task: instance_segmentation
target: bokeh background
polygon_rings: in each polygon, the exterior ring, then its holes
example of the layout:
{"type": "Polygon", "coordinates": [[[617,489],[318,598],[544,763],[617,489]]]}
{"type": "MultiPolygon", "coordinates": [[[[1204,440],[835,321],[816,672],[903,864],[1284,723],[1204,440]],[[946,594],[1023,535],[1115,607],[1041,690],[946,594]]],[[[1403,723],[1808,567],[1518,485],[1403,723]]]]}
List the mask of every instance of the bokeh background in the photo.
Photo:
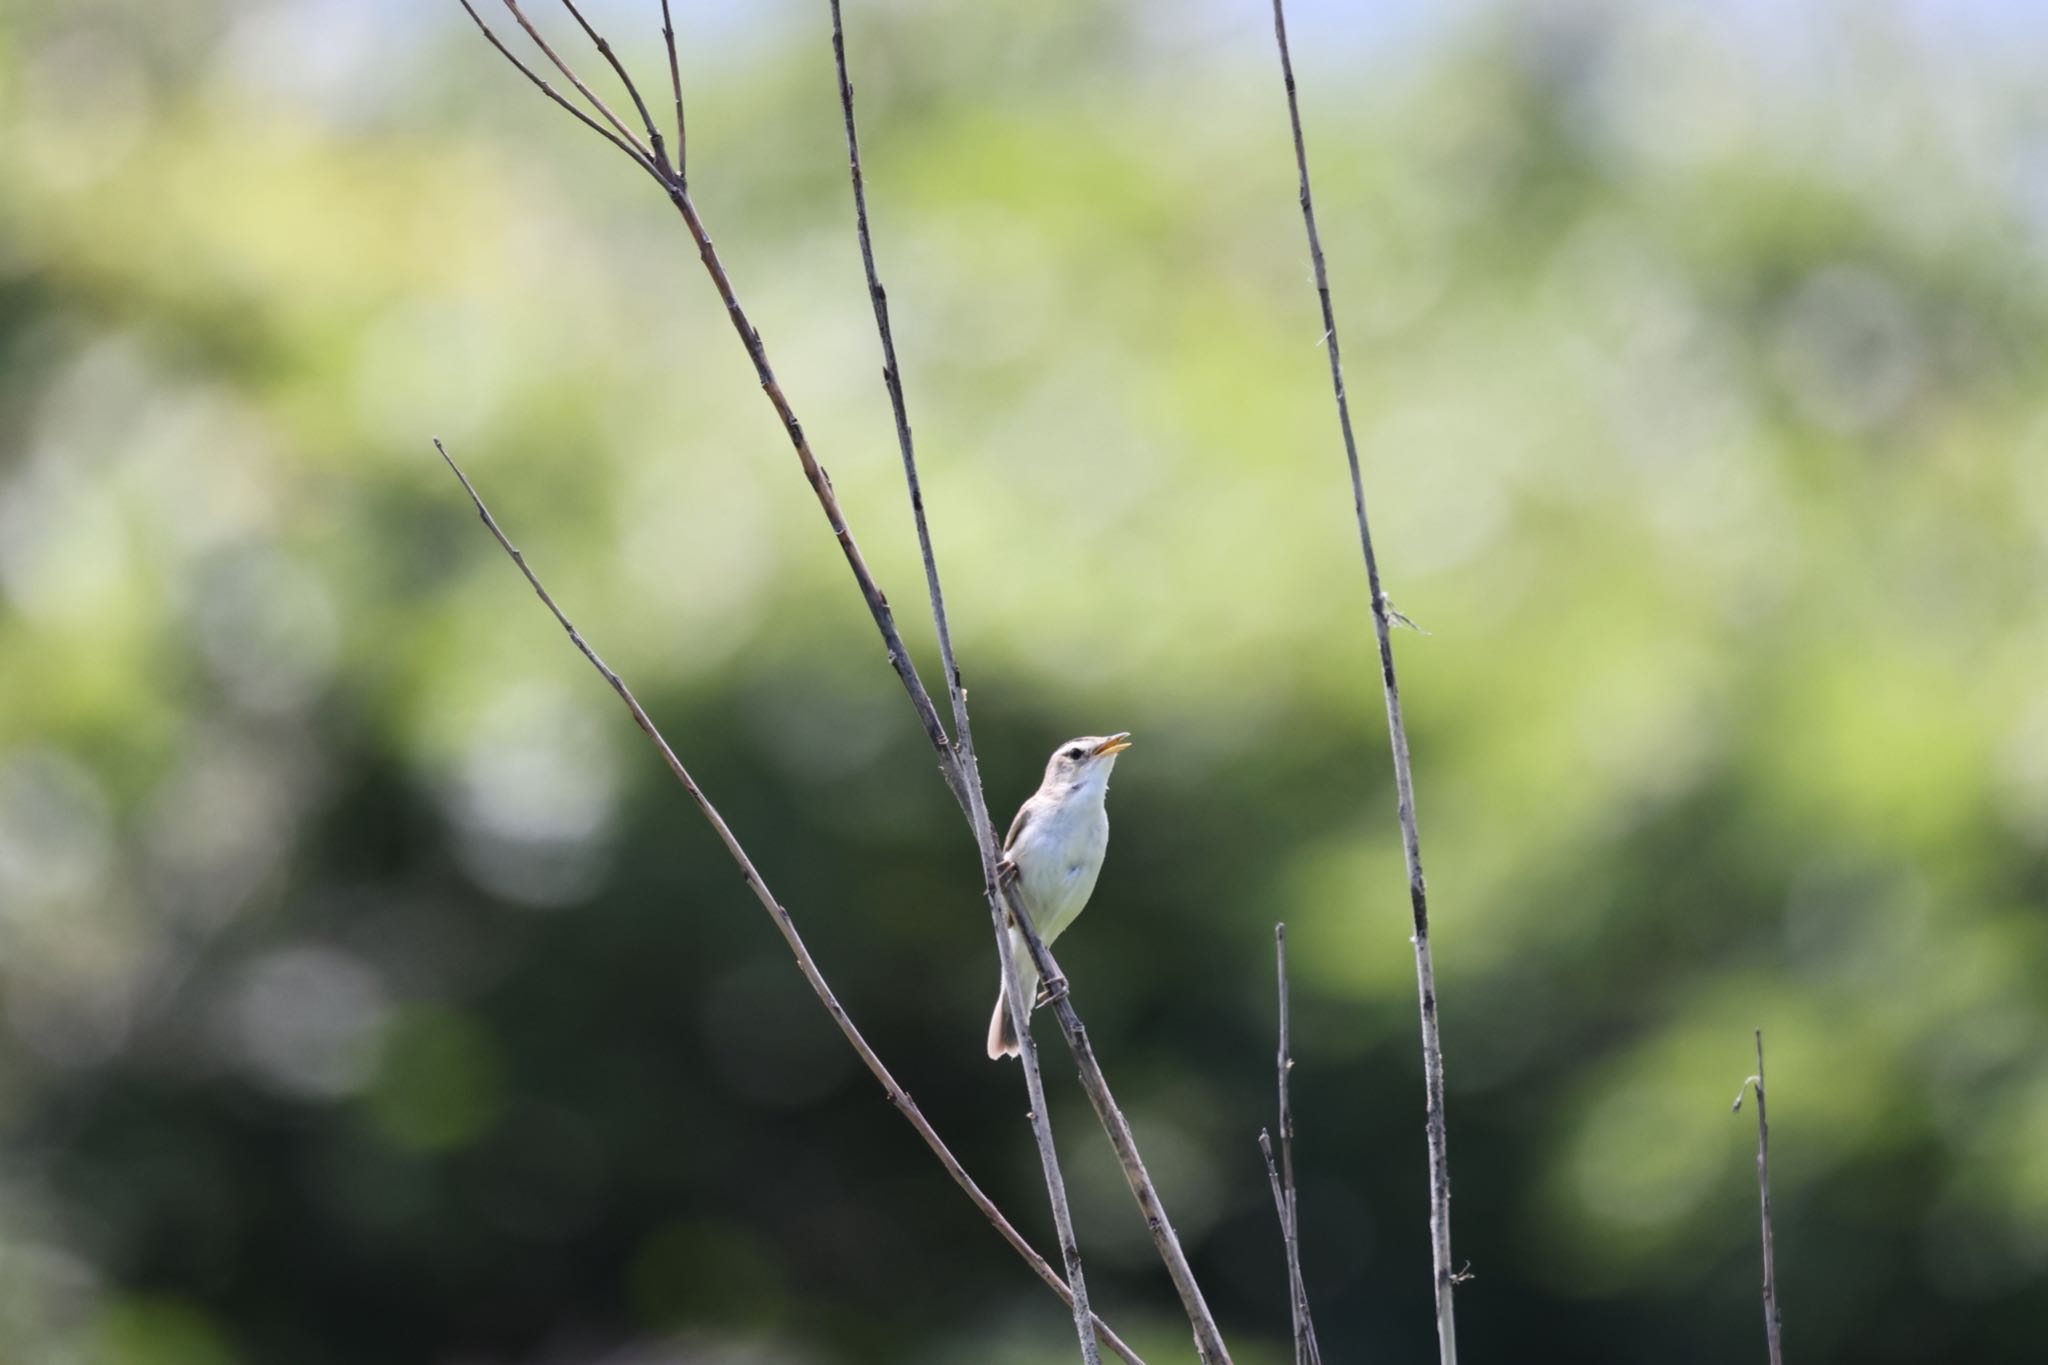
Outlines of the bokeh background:
{"type": "MultiPolygon", "coordinates": [[[[704,825],[480,528],[427,442],[445,437],[571,613],[643,696],[746,842],[881,1053],[1016,1221],[1051,1245],[1016,1073],[980,1056],[995,975],[972,851],[820,517],[672,212],[618,157],[519,83],[447,3],[8,0],[0,21],[0,1357],[58,1365],[810,1365],[1068,1360],[1070,1327],[857,1068],[704,825]]],[[[1401,3],[1295,6],[1305,105],[1373,507],[1392,598],[1431,633],[1399,636],[1436,923],[1468,1359],[1761,1360],[1752,1120],[1729,1113],[1760,1025],[1770,1044],[1781,1294],[1791,1355],[1804,1363],[2038,1359],[2048,1288],[2048,374],[2048,23],[2024,3],[1401,3]]],[[[1414,969],[1370,629],[1262,2],[849,3],[878,236],[994,806],[1006,814],[1069,733],[1135,730],[1111,799],[1117,837],[1091,913],[1061,948],[1086,1019],[1242,1362],[1286,1359],[1283,1262],[1253,1136],[1272,1119],[1272,923],[1293,937],[1307,1276],[1329,1360],[1425,1360],[1432,1348],[1414,969]]],[[[681,4],[696,195],[929,677],[937,675],[850,221],[823,3],[681,4]]],[[[1097,1305],[1155,1362],[1191,1359],[1185,1328],[1051,1029],[1041,1031],[1097,1305]]],[[[588,5],[658,89],[653,0],[588,5]]]]}

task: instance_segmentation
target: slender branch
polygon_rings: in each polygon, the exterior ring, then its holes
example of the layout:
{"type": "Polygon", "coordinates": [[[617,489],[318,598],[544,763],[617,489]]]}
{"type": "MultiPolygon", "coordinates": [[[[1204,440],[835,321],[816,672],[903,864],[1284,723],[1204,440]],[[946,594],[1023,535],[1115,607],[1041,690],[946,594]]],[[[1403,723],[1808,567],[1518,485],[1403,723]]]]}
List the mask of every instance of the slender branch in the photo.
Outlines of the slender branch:
{"type": "Polygon", "coordinates": [[[682,89],[674,28],[670,12],[670,0],[662,0],[662,33],[666,49],[674,101],[676,143],[674,169],[678,182],[687,183],[687,137],[682,89]]]}
{"type": "Polygon", "coordinates": [[[1343,376],[1339,339],[1324,256],[1314,213],[1308,163],[1282,0],[1273,0],[1274,23],[1299,177],[1299,200],[1307,234],[1324,326],[1324,335],[1370,594],[1388,720],[1403,849],[1411,902],[1425,1076],[1433,1274],[1441,1365],[1456,1365],[1456,1342],[1453,1298],[1458,1276],[1452,1269],[1449,1214],[1450,1200],[1442,1054],[1430,944],[1427,892],[1419,842],[1411,766],[1392,643],[1393,612],[1382,585],[1368,518],[1360,465],[1343,376]]]}
{"type": "Polygon", "coordinates": [[[1290,1094],[1291,1056],[1290,991],[1286,951],[1285,923],[1275,925],[1277,991],[1278,997],[1277,1106],[1280,1135],[1280,1167],[1274,1170],[1271,1144],[1263,1130],[1260,1139],[1274,1183],[1289,1276],[1290,1304],[1295,1344],[1296,1365],[1320,1365],[1320,1355],[1308,1304],[1300,1255],[1300,1230],[1293,1158],[1294,1121],[1290,1094]]]}
{"type": "MultiPolygon", "coordinates": [[[[840,0],[831,0],[832,40],[846,135],[858,239],[883,358],[882,374],[891,405],[954,723],[954,754],[962,780],[958,791],[978,847],[1014,1029],[1035,1109],[1040,1105],[1038,1063],[1028,1024],[1033,1002],[1024,993],[1006,932],[1009,921],[1021,926],[1076,1062],[1084,1088],[1108,1136],[1188,1317],[1202,1361],[1228,1365],[1230,1356],[1142,1160],[1128,1124],[1113,1097],[1060,972],[1027,915],[1018,907],[998,872],[999,844],[988,811],[973,740],[964,682],[959,669],[929,527],[885,291],[878,274],[870,224],[840,0]]],[[[1069,1263],[1069,1280],[1080,1287],[1080,1266],[1077,1259],[1069,1263]]]]}
{"type": "Polygon", "coordinates": [[[550,46],[542,34],[519,7],[518,0],[501,0],[504,6],[543,54],[641,157],[653,164],[658,164],[651,150],[638,137],[550,46]]]}
{"type": "MultiPolygon", "coordinates": [[[[829,478],[812,453],[806,435],[772,369],[760,335],[741,304],[710,235],[679,175],[668,175],[635,156],[663,185],[698,249],[699,256],[756,371],[757,378],[790,439],[806,477],[863,595],[898,677],[939,760],[940,772],[969,822],[982,857],[985,890],[993,907],[1001,903],[994,858],[996,843],[976,769],[970,782],[971,743],[954,747],[897,628],[891,607],[875,580],[844,517],[829,478]]],[[[1229,1357],[1137,1151],[1127,1124],[1115,1104],[1075,1011],[1065,998],[1063,981],[1026,917],[1016,915],[1048,985],[1060,984],[1056,1011],[1086,1088],[1194,1326],[1198,1346],[1207,1365],[1228,1365],[1229,1357]]],[[[961,710],[966,705],[957,670],[948,666],[948,686],[961,710]]],[[[1016,980],[1004,934],[998,946],[1006,980],[1016,980]]],[[[546,90],[545,83],[521,66],[529,78],[546,90]]],[[[943,620],[943,603],[936,603],[935,620],[943,620]]],[[[1033,1098],[1033,1113],[1043,1112],[1043,1103],[1033,1098]]],[[[495,39],[492,45],[520,66],[495,39]]],[[[582,115],[558,96],[555,101],[582,115]]]]}
{"type": "Polygon", "coordinates": [[[1064,1186],[1047,1121],[1041,1067],[1028,1025],[1032,1002],[1026,998],[1019,964],[1014,961],[999,896],[998,851],[987,814],[967,709],[926,514],[884,288],[880,282],[873,249],[845,43],[840,0],[831,0],[832,41],[844,119],[860,249],[884,359],[883,376],[891,405],[922,558],[954,721],[953,755],[959,769],[969,822],[975,834],[1001,970],[1009,987],[1004,994],[1010,1008],[1031,1109],[1031,1117],[1073,1299],[1077,1333],[1084,1361],[1100,1359],[1086,1303],[1085,1278],[1064,1186]]]}
{"type": "Polygon", "coordinates": [[[1312,1324],[1307,1321],[1305,1293],[1299,1289],[1298,1251],[1293,1228],[1292,1190],[1284,1187],[1282,1174],[1275,1161],[1273,1144],[1268,1130],[1262,1128],[1257,1139],[1268,1174],[1271,1192],[1282,1227],[1287,1252],[1290,1284],[1291,1310],[1293,1316],[1296,1365],[1320,1365],[1319,1349],[1314,1337],[1312,1324]]]}
{"type": "Polygon", "coordinates": [[[658,180],[665,180],[665,176],[650,158],[609,130],[564,96],[505,45],[471,5],[470,0],[457,0],[491,46],[548,98],[611,143],[643,169],[658,180]]]}
{"type": "Polygon", "coordinates": [[[848,564],[884,642],[891,665],[908,694],[931,744],[939,755],[941,772],[963,809],[968,806],[960,763],[947,737],[934,704],[908,652],[885,594],[878,586],[851,531],[826,472],[816,460],[803,429],[771,368],[762,339],[739,301],[714,244],[686,189],[672,182],[669,193],[699,251],[699,255],[754,366],[760,385],[784,426],[807,479],[848,564]]]}
{"type": "Polygon", "coordinates": [[[666,172],[668,165],[663,136],[657,128],[635,83],[607,40],[593,28],[573,0],[562,0],[563,5],[612,68],[635,105],[652,148],[652,160],[666,172]]]}
{"type": "MultiPolygon", "coordinates": [[[[749,356],[762,387],[796,450],[801,466],[885,642],[889,658],[939,756],[942,776],[965,808],[960,769],[935,708],[895,624],[892,611],[848,527],[828,477],[811,452],[808,440],[771,368],[760,335],[742,307],[713,242],[680,177],[655,166],[645,148],[623,144],[549,86],[501,43],[465,0],[458,0],[501,55],[552,99],[619,146],[661,184],[682,217],[731,322],[749,356]]],[[[588,88],[543,41],[512,0],[503,0],[558,68],[585,94],[588,88]]]]}
{"type": "Polygon", "coordinates": [[[1043,982],[1043,988],[1075,1061],[1081,1083],[1111,1143],[1121,1169],[1192,1326],[1198,1355],[1204,1365],[1230,1365],[1230,1356],[1139,1151],[1127,1119],[1116,1102],[1070,995],[1069,985],[1028,914],[1005,887],[1011,922],[1020,929],[1043,982]]]}
{"type": "Polygon", "coordinates": [[[1011,1014],[1012,1029],[1019,1042],[1019,1057],[1026,1081],[1030,1121],[1039,1154],[1071,1294],[1067,1300],[1073,1310],[1081,1353],[1086,1365],[1100,1365],[1098,1333],[1088,1305],[1083,1269],[1062,1173],[1057,1162],[1036,1045],[1029,1032],[1030,1001],[1025,999],[1021,971],[1003,928],[1001,913],[995,915],[999,959],[1004,978],[1009,985],[1005,995],[1011,1014]]]}
{"type": "MultiPolygon", "coordinates": [[[[722,842],[751,891],[774,922],[811,989],[889,1099],[929,1147],[951,1177],[1001,1235],[1045,1283],[1070,1305],[1076,1298],[1054,1269],[1036,1252],[969,1175],[859,1031],[816,964],[788,912],[770,890],[727,822],[698,784],[623,679],[607,665],[549,593],[520,550],[506,536],[466,474],[437,438],[433,444],[463,487],[483,523],[581,653],[617,695],[722,842]]],[[[1145,1364],[1099,1317],[1091,1325],[1104,1343],[1129,1365],[1145,1364]]]]}
{"type": "Polygon", "coordinates": [[[1770,1365],[1782,1365],[1781,1320],[1776,1295],[1774,1264],[1774,1236],[1769,1167],[1769,1146],[1763,1041],[1760,1028],[1755,1031],[1758,1070],[1738,1093],[1733,1108],[1739,1113],[1746,1090],[1753,1088],[1756,1096],[1759,1139],[1757,1166],[1760,1190],[1763,1274],[1762,1293],[1770,1365]]]}

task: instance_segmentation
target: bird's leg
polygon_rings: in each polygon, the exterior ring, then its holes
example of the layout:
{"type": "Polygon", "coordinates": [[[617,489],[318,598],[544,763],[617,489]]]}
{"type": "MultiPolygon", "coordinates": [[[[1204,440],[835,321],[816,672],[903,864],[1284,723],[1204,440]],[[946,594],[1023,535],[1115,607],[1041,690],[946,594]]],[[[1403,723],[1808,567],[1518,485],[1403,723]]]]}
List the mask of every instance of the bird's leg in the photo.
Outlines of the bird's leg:
{"type": "Polygon", "coordinates": [[[996,863],[996,890],[1004,908],[1006,920],[1011,927],[1015,928],[1017,908],[1017,889],[1021,876],[1020,870],[1010,858],[1004,856],[996,863]]]}
{"type": "MultiPolygon", "coordinates": [[[[1012,859],[1004,857],[997,864],[997,881],[1014,927],[1017,914],[1017,887],[1022,873],[1012,859]]],[[[1041,1008],[1067,995],[1068,984],[1064,978],[1057,976],[1044,981],[1040,986],[1033,1008],[1041,1008]]]]}

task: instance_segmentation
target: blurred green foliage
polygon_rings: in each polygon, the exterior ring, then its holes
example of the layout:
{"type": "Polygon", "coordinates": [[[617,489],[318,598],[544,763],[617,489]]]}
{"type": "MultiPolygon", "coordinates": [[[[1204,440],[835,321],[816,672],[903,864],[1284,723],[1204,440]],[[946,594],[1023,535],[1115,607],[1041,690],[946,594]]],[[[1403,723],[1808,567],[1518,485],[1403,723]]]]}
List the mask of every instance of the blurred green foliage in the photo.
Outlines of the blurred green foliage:
{"type": "MultiPolygon", "coordinates": [[[[1070,1357],[1062,1313],[960,1199],[843,1047],[706,830],[474,521],[426,442],[445,436],[569,611],[648,702],[789,906],[863,1029],[1000,1203],[1050,1245],[1014,1074],[979,1055],[993,975],[972,852],[745,360],[660,196],[445,16],[404,4],[13,3],[0,34],[0,1356],[57,1364],[1052,1361],[1070,1357]]],[[[2043,94],[2018,62],[1902,3],[1804,15],[1590,2],[1480,7],[1451,25],[1347,41],[1345,14],[1303,5],[1305,108],[1389,591],[1431,634],[1399,638],[1435,905],[1467,1356],[1720,1362],[1761,1356],[1750,1122],[1727,1115],[1760,1024],[1770,1042],[1781,1298],[1800,1361],[2034,1360],[2048,1265],[2048,429],[2043,426],[2043,94]]],[[[1117,837],[1092,912],[1061,948],[1079,1004],[1243,1362],[1284,1358],[1284,1273],[1253,1137],[1271,1114],[1271,924],[1292,926],[1307,1276],[1331,1359],[1421,1359],[1431,1334],[1413,970],[1372,648],[1262,6],[849,6],[879,242],[993,803],[1006,813],[1068,733],[1135,730],[1112,800],[1117,837]]],[[[684,20],[695,192],[870,557],[932,671],[915,558],[855,253],[822,12],[780,6],[684,20]]],[[[1046,1053],[1097,1306],[1157,1363],[1188,1353],[1141,1226],[1055,1046],[1046,1053]]],[[[657,85],[650,5],[594,6],[657,85]]]]}

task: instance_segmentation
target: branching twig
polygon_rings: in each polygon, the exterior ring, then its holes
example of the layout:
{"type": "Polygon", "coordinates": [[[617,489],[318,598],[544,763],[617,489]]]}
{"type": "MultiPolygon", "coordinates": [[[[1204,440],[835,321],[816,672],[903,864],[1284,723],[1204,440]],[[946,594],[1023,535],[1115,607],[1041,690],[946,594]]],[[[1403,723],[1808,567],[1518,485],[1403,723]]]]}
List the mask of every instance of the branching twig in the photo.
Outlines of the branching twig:
{"type": "Polygon", "coordinates": [[[1305,1292],[1299,1288],[1298,1248],[1291,1221],[1293,1215],[1290,1203],[1291,1189],[1283,1187],[1283,1178],[1275,1160],[1274,1149],[1270,1133],[1262,1127],[1257,1139],[1267,1171],[1271,1193],[1282,1228],[1288,1263],[1291,1309],[1294,1331],[1294,1359],[1297,1365],[1320,1365],[1319,1349],[1316,1344],[1312,1324],[1307,1320],[1305,1292]]]}
{"type": "Polygon", "coordinates": [[[1122,1171],[1193,1328],[1199,1356],[1204,1365],[1230,1365],[1231,1358],[1141,1156],[1129,1123],[1115,1100],[1070,995],[1068,984],[1032,921],[1005,888],[1012,922],[1019,928],[1038,969],[1053,1012],[1075,1060],[1082,1085],[1112,1145],[1122,1171]]]}
{"type": "Polygon", "coordinates": [[[615,72],[637,109],[651,145],[653,161],[665,171],[668,167],[664,141],[635,83],[607,40],[592,27],[573,0],[562,0],[563,6],[572,16],[615,72]]]}
{"type": "MultiPolygon", "coordinates": [[[[712,828],[740,870],[744,881],[774,922],[811,989],[890,1100],[922,1138],[958,1186],[1043,1281],[1071,1305],[1075,1297],[1052,1267],[1036,1252],[969,1175],[864,1038],[822,974],[786,910],[770,890],[729,825],[698,784],[623,679],[606,664],[548,592],[519,549],[506,536],[466,474],[437,438],[433,444],[464,488],[483,523],[581,653],[618,696],[712,828]]],[[[1130,1365],[1144,1365],[1141,1359],[1098,1317],[1091,1322],[1100,1339],[1130,1365]]]]}
{"type": "Polygon", "coordinates": [[[519,7],[518,0],[502,0],[503,5],[538,48],[572,85],[603,117],[638,155],[651,163],[656,163],[652,151],[583,81],[547,42],[542,34],[519,7]]]}
{"type": "MultiPolygon", "coordinates": [[[[996,844],[965,727],[958,744],[949,738],[896,625],[892,609],[868,567],[827,477],[770,365],[762,339],[739,300],[713,242],[680,175],[657,166],[635,136],[615,137],[554,90],[499,42],[465,0],[460,0],[495,48],[544,93],[603,135],[662,185],[685,224],[767,396],[794,447],[801,466],[882,637],[891,663],[938,757],[941,774],[969,822],[982,856],[985,887],[993,906],[1001,895],[994,869],[996,844]]],[[[1048,989],[1057,986],[1055,1009],[1092,1103],[1116,1149],[1122,1167],[1191,1320],[1202,1357],[1210,1365],[1228,1365],[1229,1358],[1137,1151],[1127,1123],[1112,1098],[1077,1014],[1064,996],[1064,981],[1026,917],[1016,915],[1048,989]]],[[[528,25],[512,0],[504,1],[557,67],[621,131],[618,121],[528,25]]],[[[927,537],[923,546],[934,591],[934,618],[949,654],[950,642],[927,537]]],[[[965,715],[965,697],[956,666],[947,660],[948,685],[958,715],[965,715]]],[[[1006,935],[998,943],[1010,976],[1006,935]]],[[[1034,1113],[1044,1106],[1034,1099],[1034,1113]]]]}
{"type": "Polygon", "coordinates": [[[1266,1158],[1283,1237],[1288,1273],[1296,1365],[1320,1365],[1320,1356],[1308,1304],[1300,1255],[1300,1228],[1292,1152],[1294,1125],[1290,1094],[1291,1057],[1290,994],[1287,966],[1285,924],[1275,924],[1278,1003],[1277,1104],[1280,1139],[1280,1165],[1275,1168],[1271,1143],[1267,1133],[1262,1130],[1259,1141],[1266,1158]]]}
{"type": "Polygon", "coordinates": [[[510,50],[482,18],[468,0],[457,0],[490,45],[549,99],[611,143],[637,165],[659,181],[665,178],[645,152],[611,132],[557,90],[528,64],[510,50]]]}
{"type": "Polygon", "coordinates": [[[1769,1146],[1763,1041],[1760,1028],[1755,1031],[1758,1071],[1745,1082],[1734,1103],[1733,1110],[1739,1113],[1746,1090],[1753,1088],[1756,1096],[1759,1137],[1757,1166],[1760,1189],[1763,1274],[1762,1291],[1770,1365],[1782,1365],[1781,1322],[1776,1296],[1774,1266],[1774,1236],[1769,1168],[1769,1146]]]}
{"type": "Polygon", "coordinates": [[[1382,586],[1367,514],[1360,464],[1349,410],[1328,275],[1314,213],[1307,156],[1286,29],[1283,0],[1273,0],[1274,22],[1299,178],[1299,199],[1309,244],[1326,337],[1328,359],[1353,494],[1356,519],[1368,579],[1387,710],[1405,864],[1409,882],[1425,1074],[1433,1271],[1441,1365],[1456,1365],[1456,1345],[1453,1294],[1458,1278],[1452,1267],[1449,1216],[1449,1185],[1442,1057],[1430,941],[1426,885],[1420,851],[1408,741],[1402,711],[1391,636],[1394,614],[1382,586]]]}
{"type": "MultiPolygon", "coordinates": [[[[1108,1136],[1189,1319],[1201,1359],[1211,1365],[1230,1365],[1227,1348],[1139,1153],[1127,1121],[1114,1100],[1060,972],[1033,925],[998,874],[999,843],[988,813],[973,740],[965,689],[956,656],[929,528],[885,292],[876,267],[854,107],[854,94],[847,63],[840,0],[831,0],[834,54],[846,134],[858,238],[883,357],[883,378],[890,400],[954,722],[953,756],[960,769],[959,794],[977,844],[1013,1023],[1035,1109],[1042,1106],[1035,1047],[1028,1027],[1032,1003],[1023,990],[1006,931],[1006,920],[1020,925],[1078,1068],[1082,1084],[1108,1136]]],[[[1081,1290],[1078,1261],[1069,1263],[1069,1279],[1081,1290]]],[[[1041,1147],[1050,1160],[1050,1135],[1041,1147]]]]}

